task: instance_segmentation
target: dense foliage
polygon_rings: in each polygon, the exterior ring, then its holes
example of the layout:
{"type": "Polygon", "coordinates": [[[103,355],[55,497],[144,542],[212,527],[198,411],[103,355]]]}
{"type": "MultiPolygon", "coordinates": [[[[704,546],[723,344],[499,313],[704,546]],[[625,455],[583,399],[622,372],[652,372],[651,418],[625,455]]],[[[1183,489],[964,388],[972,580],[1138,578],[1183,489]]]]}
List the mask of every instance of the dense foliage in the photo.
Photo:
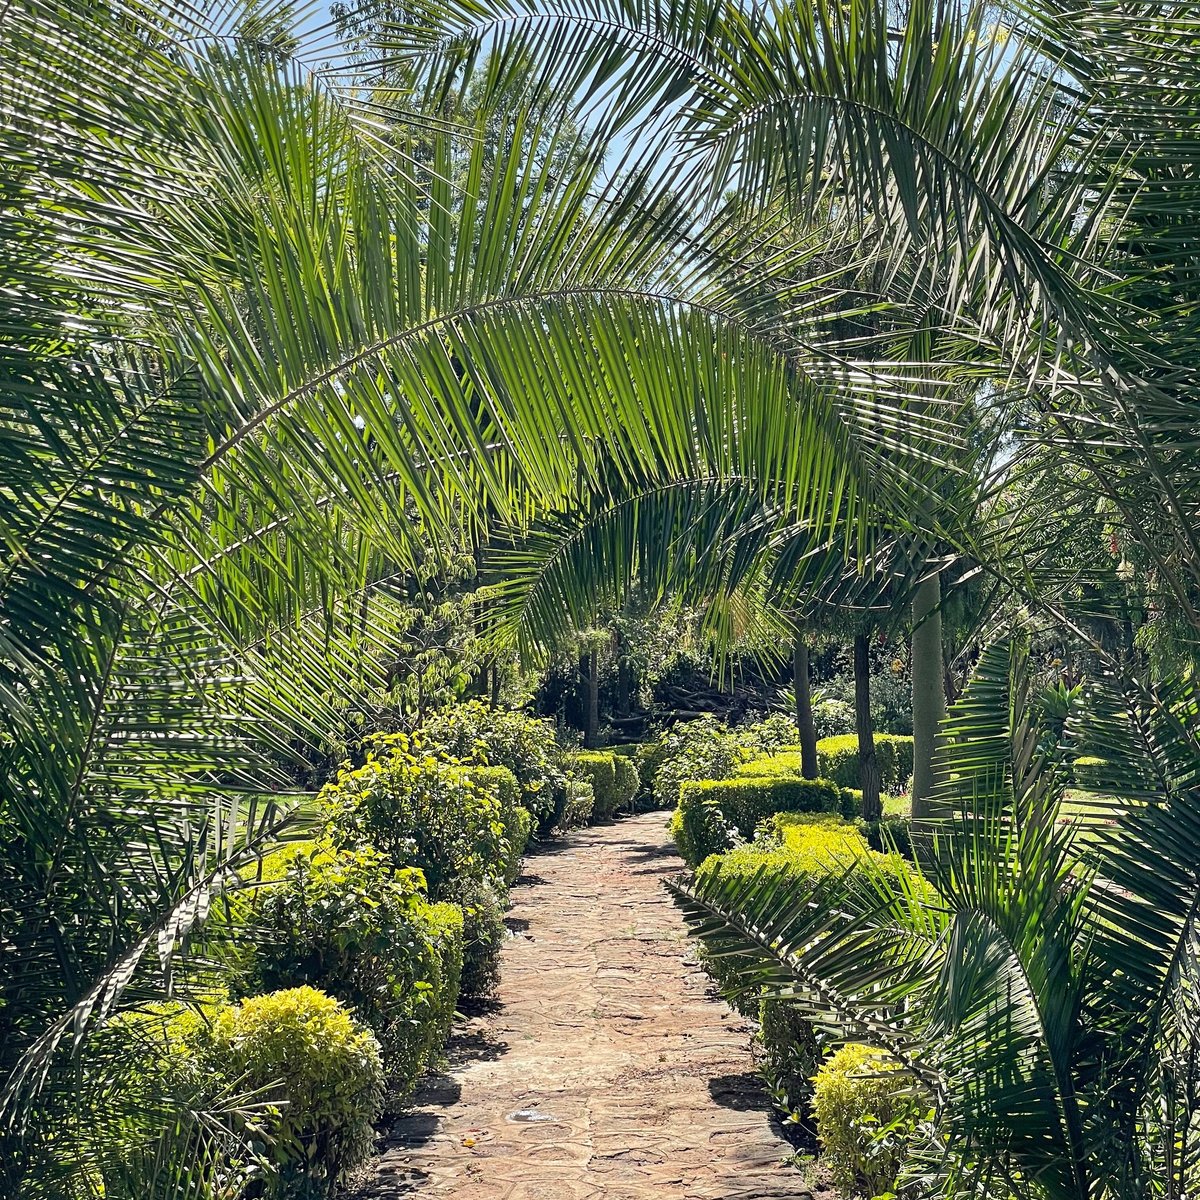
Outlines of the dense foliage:
{"type": "MultiPolygon", "coordinates": [[[[861,0],[818,6],[712,0],[655,5],[613,0],[422,0],[330,33],[288,4],[25,0],[2,10],[0,463],[0,1192],[28,1197],[244,1196],[303,1177],[322,1187],[363,1153],[380,1083],[371,1035],[329,997],[295,987],[215,1009],[221,1056],[259,1081],[276,1068],[303,1101],[272,1114],[192,1089],[194,1071],[138,1073],[104,1035],[169,995],[207,1011],[237,972],[306,973],[324,955],[367,987],[352,941],[393,925],[426,904],[406,871],[419,868],[448,931],[465,903],[485,987],[505,888],[527,835],[603,815],[614,794],[562,760],[552,727],[499,702],[514,671],[608,642],[615,710],[640,654],[660,682],[683,663],[665,733],[638,754],[643,790],[664,810],[690,794],[740,786],[744,816],[696,834],[731,846],[779,795],[800,796],[795,772],[756,789],[743,766],[794,741],[722,726],[694,682],[750,649],[766,707],[796,709],[798,735],[848,736],[816,771],[862,799],[869,840],[888,845],[875,794],[914,778],[912,851],[926,880],[860,853],[849,871],[788,873],[789,830],[778,824],[770,872],[714,872],[678,892],[699,932],[749,962],[749,990],[769,985],[930,1092],[934,1114],[896,1181],[914,1193],[1067,1200],[1188,1196],[1200,1178],[1196,926],[1200,548],[1195,403],[1200,370],[1199,38],[1187,2],[1021,3],[861,0]],[[333,853],[294,860],[254,898],[236,895],[309,811],[331,753],[355,758],[321,800],[333,853]],[[261,902],[285,951],[274,966],[237,915],[261,902]],[[817,697],[795,664],[854,643],[853,670],[815,669],[817,697]],[[312,1052],[324,1036],[346,1087],[331,1099],[312,1052]],[[398,725],[414,736],[357,761],[363,742],[398,725]],[[668,645],[686,609],[689,662],[668,645]],[[345,870],[345,898],[322,876],[345,870]]],[[[891,1183],[860,1157],[846,1185],[891,1183]]]]}

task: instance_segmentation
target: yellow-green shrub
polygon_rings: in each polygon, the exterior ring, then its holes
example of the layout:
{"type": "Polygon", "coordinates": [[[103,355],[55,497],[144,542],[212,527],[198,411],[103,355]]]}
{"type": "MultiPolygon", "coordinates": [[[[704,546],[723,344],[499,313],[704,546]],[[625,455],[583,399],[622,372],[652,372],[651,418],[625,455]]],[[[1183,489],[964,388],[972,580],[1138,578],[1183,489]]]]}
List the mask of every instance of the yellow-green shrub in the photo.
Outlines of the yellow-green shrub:
{"type": "Polygon", "coordinates": [[[520,873],[521,859],[527,848],[535,824],[533,816],[522,803],[523,793],[517,778],[506,766],[472,766],[467,767],[471,778],[481,791],[495,798],[500,807],[500,821],[503,829],[502,872],[504,883],[509,886],[520,873]]]}
{"type": "Polygon", "coordinates": [[[555,827],[561,831],[567,831],[585,826],[591,821],[594,809],[594,794],[591,783],[585,779],[569,775],[566,780],[562,792],[563,798],[560,810],[556,814],[555,827]]]}
{"type": "MultiPolygon", "coordinates": [[[[830,821],[800,822],[788,828],[794,831],[788,845],[776,840],[743,845],[724,853],[709,855],[696,870],[696,884],[701,888],[717,873],[724,879],[752,879],[760,873],[783,874],[801,884],[809,884],[821,877],[833,874],[840,875],[869,853],[866,843],[853,825],[842,823],[836,819],[830,821]]],[[[741,957],[736,955],[715,957],[707,956],[701,944],[700,955],[704,968],[725,996],[747,1016],[757,1015],[759,995],[739,996],[741,957]]]]}
{"type": "Polygon", "coordinates": [[[337,1001],[316,989],[303,987],[255,997],[219,1011],[209,1025],[195,1020],[183,1034],[183,1042],[214,1080],[256,1091],[279,1106],[277,1115],[271,1122],[272,1156],[280,1173],[273,1191],[280,1196],[303,1190],[315,1180],[331,1191],[338,1177],[347,1169],[365,1161],[374,1146],[374,1127],[382,1108],[383,1076],[379,1048],[374,1036],[337,1001]]]}
{"type": "MultiPolygon", "coordinates": [[[[817,744],[818,768],[822,777],[830,779],[843,788],[857,789],[861,787],[858,756],[858,739],[854,733],[821,739],[817,744]]],[[[876,761],[879,772],[881,789],[890,792],[901,792],[911,777],[913,766],[913,740],[911,736],[876,734],[874,738],[876,761]]]]}
{"type": "Polygon", "coordinates": [[[618,753],[614,753],[616,773],[616,785],[619,798],[618,809],[627,808],[632,812],[640,787],[640,778],[637,768],[633,759],[626,755],[618,753]]]}
{"type": "Polygon", "coordinates": [[[475,883],[466,888],[460,898],[463,925],[462,994],[471,997],[485,996],[493,992],[500,979],[500,953],[507,935],[504,919],[504,902],[494,888],[486,883],[475,883]]]}
{"type": "Polygon", "coordinates": [[[798,748],[784,747],[774,753],[761,755],[739,765],[735,772],[737,776],[758,778],[775,776],[794,777],[802,777],[802,753],[798,748]]]}
{"type": "Polygon", "coordinates": [[[286,847],[265,859],[262,865],[263,886],[249,888],[232,896],[234,930],[246,952],[234,960],[231,985],[238,996],[304,985],[317,987],[349,1005],[379,1040],[388,1078],[390,1103],[402,1102],[444,1045],[457,1003],[463,956],[463,915],[454,904],[429,904],[419,869],[394,871],[386,857],[372,848],[349,850],[309,842],[286,847]]]}
{"type": "Polygon", "coordinates": [[[608,751],[582,751],[571,755],[566,761],[569,770],[577,777],[587,780],[592,786],[594,797],[593,818],[605,819],[630,806],[637,791],[638,779],[636,770],[628,759],[608,751]]]}
{"type": "Polygon", "coordinates": [[[1081,789],[1095,791],[1103,791],[1111,773],[1107,760],[1093,756],[1083,756],[1074,760],[1073,773],[1075,784],[1081,789]]]}
{"type": "Polygon", "coordinates": [[[337,779],[322,790],[319,800],[331,841],[340,846],[374,846],[389,856],[394,865],[419,867],[423,872],[432,899],[454,899],[461,881],[488,881],[502,886],[510,850],[506,840],[501,801],[478,784],[470,768],[426,753],[420,738],[395,735],[379,739],[363,767],[339,772],[337,779]]]}
{"type": "Polygon", "coordinates": [[[739,777],[733,779],[688,781],[681,785],[679,804],[672,818],[670,829],[681,855],[689,865],[695,866],[709,856],[730,849],[738,840],[752,837],[759,822],[777,812],[837,812],[840,804],[839,790],[827,781],[778,776],[761,778],[739,777]]]}
{"type": "Polygon", "coordinates": [[[927,1106],[915,1091],[912,1079],[881,1053],[866,1046],[851,1043],[830,1057],[818,1070],[814,1080],[813,1103],[824,1162],[841,1194],[873,1197],[893,1191],[915,1127],[927,1106]]]}

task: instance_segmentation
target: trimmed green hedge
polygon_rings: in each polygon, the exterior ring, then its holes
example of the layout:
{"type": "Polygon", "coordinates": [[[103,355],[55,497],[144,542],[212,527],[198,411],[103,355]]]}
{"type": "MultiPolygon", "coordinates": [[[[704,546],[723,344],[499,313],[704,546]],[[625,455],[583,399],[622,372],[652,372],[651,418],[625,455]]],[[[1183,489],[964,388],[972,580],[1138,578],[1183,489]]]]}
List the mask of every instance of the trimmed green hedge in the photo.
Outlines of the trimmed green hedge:
{"type": "MultiPolygon", "coordinates": [[[[858,822],[847,822],[830,813],[778,813],[760,825],[760,840],[706,859],[695,872],[698,886],[714,877],[752,879],[762,874],[783,875],[803,888],[825,878],[856,874],[858,869],[878,871],[919,887],[923,883],[913,867],[899,855],[871,852],[858,822]]],[[[807,1020],[802,1007],[784,998],[763,998],[761,988],[748,987],[740,972],[747,964],[736,955],[708,956],[700,945],[701,964],[725,996],[743,1015],[757,1016],[761,1023],[759,1036],[764,1052],[763,1068],[775,1105],[788,1116],[808,1109],[812,1101],[812,1076],[825,1052],[821,1032],[807,1020]]]]}
{"type": "Polygon", "coordinates": [[[498,802],[500,811],[500,819],[504,832],[501,863],[503,880],[506,886],[511,884],[520,873],[521,861],[533,831],[534,816],[523,804],[524,793],[517,778],[508,768],[501,766],[470,766],[467,773],[478,789],[498,802]]]}
{"type": "MultiPolygon", "coordinates": [[[[904,791],[913,773],[913,740],[911,736],[876,734],[874,740],[881,790],[893,793],[904,791]]],[[[845,788],[860,788],[857,734],[847,734],[820,740],[817,744],[818,766],[821,776],[832,780],[845,788]]]]}
{"type": "Polygon", "coordinates": [[[1073,775],[1076,786],[1083,790],[1102,791],[1111,783],[1108,760],[1093,756],[1084,756],[1075,759],[1073,766],[1073,775]]]}
{"type": "Polygon", "coordinates": [[[840,1194],[869,1196],[892,1195],[911,1140],[926,1106],[914,1093],[913,1079],[879,1051],[859,1044],[848,1044],[828,1059],[815,1074],[813,1103],[822,1150],[821,1160],[829,1169],[840,1194]]]}
{"type": "Polygon", "coordinates": [[[778,776],[773,777],[691,781],[681,784],[679,804],[673,816],[670,828],[680,853],[689,865],[696,866],[710,855],[727,851],[739,840],[750,840],[760,820],[779,812],[840,812],[843,805],[838,788],[828,781],[778,776]]]}
{"type": "Polygon", "coordinates": [[[609,751],[582,751],[569,756],[567,763],[572,773],[590,782],[594,792],[593,819],[604,819],[612,817],[623,808],[630,808],[639,786],[639,779],[636,767],[628,758],[609,751]]]}

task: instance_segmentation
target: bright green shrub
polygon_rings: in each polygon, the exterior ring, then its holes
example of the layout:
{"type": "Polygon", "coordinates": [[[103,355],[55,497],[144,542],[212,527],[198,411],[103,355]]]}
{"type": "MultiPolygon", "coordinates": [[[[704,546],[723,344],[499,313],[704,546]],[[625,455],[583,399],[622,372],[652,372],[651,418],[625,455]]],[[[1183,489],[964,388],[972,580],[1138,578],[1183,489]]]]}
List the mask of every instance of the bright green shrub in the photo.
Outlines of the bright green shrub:
{"type": "MultiPolygon", "coordinates": [[[[86,1182],[66,1183],[48,1194],[68,1200],[141,1200],[148,1195],[146,1181],[161,1172],[162,1136],[167,1131],[206,1150],[189,1161],[188,1194],[199,1196],[241,1195],[274,1179],[274,1165],[264,1160],[263,1129],[230,1121],[217,1129],[201,1115],[245,1096],[245,1087],[223,1076],[215,1077],[189,1044],[220,1006],[213,1004],[201,1013],[178,1002],[161,1002],[115,1015],[91,1032],[87,1051],[82,1057],[83,1088],[72,1090],[72,1143],[80,1135],[91,1150],[82,1153],[95,1160],[86,1182]],[[105,1064],[121,1063],[119,1091],[115,1093],[105,1064]],[[93,1061],[102,1064],[95,1078],[89,1068],[93,1061]]],[[[76,1143],[68,1148],[75,1167],[82,1147],[76,1143]]],[[[261,1123],[268,1126],[273,1112],[263,1113],[261,1123]]],[[[54,1168],[47,1161],[46,1174],[54,1168]]]]}
{"type": "Polygon", "coordinates": [[[760,820],[777,812],[833,812],[838,810],[840,799],[838,789],[826,781],[780,776],[776,777],[689,781],[681,786],[679,805],[672,819],[671,832],[685,861],[694,866],[709,856],[730,849],[737,841],[751,838],[760,820]]]}
{"type": "Polygon", "coordinates": [[[881,1053],[866,1046],[849,1044],[830,1057],[815,1073],[813,1103],[822,1150],[822,1160],[832,1173],[834,1184],[842,1194],[872,1197],[893,1192],[916,1126],[926,1107],[915,1093],[910,1077],[881,1053]]]}
{"type": "Polygon", "coordinates": [[[492,994],[500,979],[500,953],[507,936],[507,930],[504,921],[504,903],[494,888],[486,883],[472,883],[463,892],[460,898],[463,924],[463,954],[461,992],[464,996],[479,997],[492,994]]]}
{"type": "Polygon", "coordinates": [[[586,779],[568,775],[563,788],[561,807],[557,808],[555,814],[555,828],[564,832],[585,826],[592,820],[594,809],[594,793],[591,783],[586,779]]]}
{"type": "Polygon", "coordinates": [[[319,799],[331,840],[339,846],[376,846],[398,866],[414,866],[423,870],[431,899],[453,899],[460,881],[486,881],[502,886],[510,849],[506,841],[500,801],[477,784],[468,768],[427,755],[420,739],[393,735],[379,740],[362,768],[340,771],[337,779],[322,790],[319,799]]]}
{"type": "Polygon", "coordinates": [[[673,796],[668,803],[664,803],[657,784],[659,771],[668,759],[668,751],[665,734],[661,734],[639,745],[635,755],[635,762],[641,785],[640,795],[644,803],[653,808],[673,808],[677,802],[678,795],[673,796]]]}
{"type": "MultiPolygon", "coordinates": [[[[861,787],[858,758],[858,742],[856,733],[821,739],[817,744],[818,766],[821,776],[832,780],[844,788],[857,789],[861,787]]],[[[881,790],[889,792],[898,792],[904,789],[912,775],[913,759],[913,741],[911,737],[877,733],[874,738],[876,761],[879,770],[881,790]]]]}
{"type": "Polygon", "coordinates": [[[472,701],[440,712],[426,719],[420,730],[423,745],[428,752],[438,752],[444,757],[478,765],[506,767],[513,774],[522,790],[521,803],[542,822],[549,822],[562,788],[564,773],[552,723],[517,711],[490,707],[479,701],[472,701]]]}
{"type": "Polygon", "coordinates": [[[594,799],[592,816],[596,819],[604,819],[610,817],[616,812],[618,804],[615,758],[611,753],[599,751],[582,751],[571,754],[566,760],[567,769],[574,777],[585,780],[591,785],[594,799]]]}
{"type": "Polygon", "coordinates": [[[428,903],[420,870],[393,870],[387,858],[374,848],[355,850],[310,844],[291,845],[263,860],[262,878],[270,883],[235,894],[236,919],[247,928],[250,953],[232,982],[239,996],[304,985],[316,986],[350,1006],[379,1039],[393,1101],[407,1096],[445,1043],[456,1006],[463,953],[463,917],[454,905],[428,903]]]}
{"type": "Polygon", "coordinates": [[[470,766],[468,771],[473,781],[480,790],[496,799],[500,808],[500,821],[503,829],[502,874],[504,885],[510,885],[520,873],[521,860],[532,834],[534,823],[531,812],[522,805],[523,793],[515,776],[508,768],[500,766],[470,766]]]}
{"type": "Polygon", "coordinates": [[[813,1077],[824,1056],[826,1043],[818,1028],[805,1017],[802,1006],[783,998],[764,998],[760,1002],[757,1016],[760,1024],[758,1038],[762,1048],[761,1069],[776,1109],[790,1117],[806,1116],[810,1111],[813,1086],[813,1077]]]}
{"type": "Polygon", "coordinates": [[[618,799],[617,811],[627,809],[632,812],[640,789],[640,779],[637,768],[632,758],[614,753],[618,799]]]}
{"type": "Polygon", "coordinates": [[[862,855],[869,847],[856,822],[847,821],[838,813],[810,813],[778,812],[760,825],[759,832],[765,835],[773,845],[759,841],[762,850],[771,850],[777,846],[823,858],[832,852],[840,865],[862,855]]]}
{"type": "Polygon", "coordinates": [[[1073,773],[1075,783],[1080,789],[1094,791],[1104,791],[1111,772],[1107,760],[1093,756],[1083,756],[1074,760],[1073,773]]]}
{"type": "Polygon", "coordinates": [[[749,749],[765,754],[772,755],[788,747],[796,747],[799,743],[799,731],[794,717],[788,714],[776,712],[769,715],[757,722],[738,729],[738,737],[742,744],[749,749]]]}
{"type": "Polygon", "coordinates": [[[629,760],[610,751],[583,751],[571,755],[567,760],[568,769],[575,775],[591,783],[594,795],[593,818],[606,819],[631,806],[639,784],[636,769],[629,760]]]}
{"type": "Polygon", "coordinates": [[[536,822],[532,813],[522,806],[518,806],[509,813],[505,813],[505,836],[509,849],[505,862],[504,879],[505,886],[511,886],[519,876],[522,868],[522,859],[532,837],[536,822]]]}
{"type": "Polygon", "coordinates": [[[856,726],[854,706],[843,700],[831,697],[814,699],[813,706],[814,725],[818,739],[824,739],[841,735],[854,734],[856,726]]]}
{"type": "Polygon", "coordinates": [[[383,1073],[378,1044],[369,1030],[354,1019],[338,1001],[313,988],[301,987],[255,997],[218,1012],[210,1025],[196,1020],[184,1032],[182,1042],[214,1080],[261,1093],[280,1107],[271,1123],[272,1155],[280,1173],[272,1192],[277,1195],[301,1194],[316,1181],[330,1192],[342,1172],[368,1159],[374,1144],[374,1124],[382,1109],[383,1073]]]}
{"type": "Polygon", "coordinates": [[[737,767],[751,756],[751,752],[744,748],[734,732],[714,718],[706,716],[693,721],[677,724],[660,736],[662,759],[654,775],[653,792],[656,808],[672,808],[679,802],[681,785],[686,781],[726,779],[733,775],[737,767]]]}
{"type": "Polygon", "coordinates": [[[456,1012],[464,970],[465,950],[465,918],[463,908],[457,903],[439,902],[427,906],[421,913],[425,931],[436,951],[431,967],[427,1000],[429,1011],[427,1024],[431,1032],[424,1042],[424,1054],[419,1066],[414,1062],[402,1080],[390,1079],[389,1103],[406,1098],[408,1092],[399,1093],[399,1085],[407,1086],[410,1078],[415,1082],[439,1058],[448,1038],[456,1012]]]}

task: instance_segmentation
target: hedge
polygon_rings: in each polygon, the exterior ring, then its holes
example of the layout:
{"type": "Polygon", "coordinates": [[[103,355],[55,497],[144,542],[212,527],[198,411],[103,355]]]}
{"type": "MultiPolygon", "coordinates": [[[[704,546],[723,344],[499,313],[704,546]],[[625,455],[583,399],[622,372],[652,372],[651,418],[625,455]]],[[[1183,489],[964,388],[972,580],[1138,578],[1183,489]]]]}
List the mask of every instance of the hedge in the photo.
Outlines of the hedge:
{"type": "Polygon", "coordinates": [[[521,860],[533,831],[534,821],[533,815],[523,804],[524,792],[512,771],[502,766],[469,766],[468,775],[479,791],[494,798],[500,806],[500,821],[504,831],[504,842],[501,861],[503,881],[506,886],[514,882],[520,871],[521,860]]]}
{"type": "MultiPolygon", "coordinates": [[[[911,736],[876,734],[874,738],[876,758],[880,776],[880,786],[883,791],[897,793],[905,790],[913,772],[913,740],[911,736]]],[[[847,734],[819,740],[817,744],[818,768],[822,777],[827,778],[846,788],[860,788],[857,734],[847,734]]]]}
{"type": "Polygon", "coordinates": [[[1095,791],[1102,791],[1111,785],[1111,769],[1107,760],[1092,756],[1085,756],[1075,759],[1073,766],[1073,775],[1076,786],[1082,790],[1095,791]]]}
{"type": "Polygon", "coordinates": [[[880,1052],[863,1045],[849,1044],[830,1057],[817,1071],[814,1082],[813,1103],[822,1150],[822,1162],[829,1168],[835,1185],[843,1195],[879,1196],[893,1194],[915,1128],[926,1107],[914,1093],[912,1078],[880,1052]]]}
{"type": "MultiPolygon", "coordinates": [[[[761,873],[774,876],[781,875],[801,886],[809,885],[826,876],[843,876],[861,862],[865,868],[910,881],[920,879],[900,855],[873,853],[856,824],[841,820],[834,814],[780,813],[762,823],[763,840],[706,858],[696,870],[696,882],[701,888],[711,877],[752,879],[761,873]]],[[[746,1016],[757,1015],[759,993],[746,991],[740,980],[741,959],[736,955],[711,958],[700,947],[701,960],[705,969],[733,1005],[746,1016]]],[[[810,1031],[804,1025],[796,1025],[803,1044],[795,1048],[795,1056],[783,1040],[787,1026],[801,1019],[796,1012],[788,1014],[788,1020],[775,1023],[767,1036],[771,1039],[768,1051],[779,1062],[809,1054],[810,1031]]]]}
{"type": "Polygon", "coordinates": [[[622,809],[631,807],[639,786],[639,779],[636,767],[628,758],[609,751],[585,751],[570,755],[567,764],[572,773],[590,782],[594,792],[593,819],[609,819],[622,809]]]}
{"type": "Polygon", "coordinates": [[[842,802],[838,787],[825,780],[809,780],[781,776],[775,777],[688,781],[681,785],[679,804],[672,818],[671,832],[682,856],[689,865],[696,866],[710,855],[729,850],[739,839],[745,841],[752,837],[760,820],[779,812],[839,812],[842,802]]]}

